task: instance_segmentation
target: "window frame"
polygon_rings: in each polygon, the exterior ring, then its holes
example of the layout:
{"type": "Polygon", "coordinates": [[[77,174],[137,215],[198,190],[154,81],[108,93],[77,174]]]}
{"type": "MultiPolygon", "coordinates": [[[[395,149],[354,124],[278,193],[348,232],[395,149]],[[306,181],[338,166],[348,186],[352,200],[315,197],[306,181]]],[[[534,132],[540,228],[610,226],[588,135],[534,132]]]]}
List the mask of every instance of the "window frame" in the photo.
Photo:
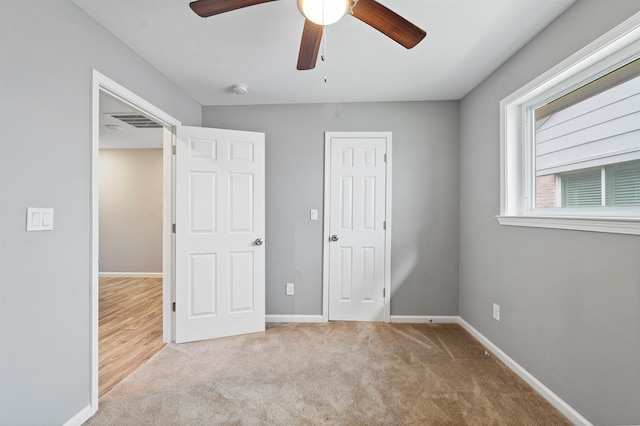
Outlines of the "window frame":
{"type": "Polygon", "coordinates": [[[501,225],[538,227],[640,235],[640,207],[550,208],[535,208],[535,184],[534,149],[535,109],[571,92],[610,72],[640,57],[640,12],[624,22],[504,99],[500,103],[500,214],[495,217],[501,225]]]}

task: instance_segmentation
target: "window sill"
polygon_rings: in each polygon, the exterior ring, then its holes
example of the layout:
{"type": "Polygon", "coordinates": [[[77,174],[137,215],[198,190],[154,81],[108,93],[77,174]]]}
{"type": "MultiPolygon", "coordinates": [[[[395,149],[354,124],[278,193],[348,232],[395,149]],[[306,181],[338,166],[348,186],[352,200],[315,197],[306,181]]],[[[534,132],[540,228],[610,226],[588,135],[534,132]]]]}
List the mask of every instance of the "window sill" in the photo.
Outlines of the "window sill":
{"type": "Polygon", "coordinates": [[[619,234],[640,235],[640,219],[622,218],[609,218],[587,217],[583,218],[573,217],[528,216],[496,216],[500,225],[560,229],[610,233],[619,234]]]}

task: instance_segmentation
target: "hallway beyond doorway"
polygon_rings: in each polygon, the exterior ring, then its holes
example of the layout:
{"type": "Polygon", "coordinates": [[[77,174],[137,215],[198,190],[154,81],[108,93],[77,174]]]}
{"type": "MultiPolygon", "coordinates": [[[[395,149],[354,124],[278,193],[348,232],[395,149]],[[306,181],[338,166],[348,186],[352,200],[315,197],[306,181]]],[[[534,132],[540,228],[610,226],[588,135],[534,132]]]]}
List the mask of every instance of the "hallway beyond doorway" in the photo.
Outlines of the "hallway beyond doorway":
{"type": "Polygon", "coordinates": [[[165,346],[162,337],[162,278],[134,278],[130,277],[104,278],[99,279],[100,298],[99,303],[99,398],[103,396],[124,378],[134,371],[165,346]]]}

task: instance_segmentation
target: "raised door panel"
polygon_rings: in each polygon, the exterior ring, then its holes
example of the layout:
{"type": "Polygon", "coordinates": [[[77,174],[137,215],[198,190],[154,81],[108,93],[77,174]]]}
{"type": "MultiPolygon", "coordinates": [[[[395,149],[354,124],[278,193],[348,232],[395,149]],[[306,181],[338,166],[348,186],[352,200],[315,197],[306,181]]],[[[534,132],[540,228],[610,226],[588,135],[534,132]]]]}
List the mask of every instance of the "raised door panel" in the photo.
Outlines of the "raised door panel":
{"type": "Polygon", "coordinates": [[[228,192],[229,202],[229,233],[246,232],[254,232],[254,221],[253,217],[254,209],[254,175],[247,173],[229,173],[229,188],[228,192]]]}
{"type": "Polygon", "coordinates": [[[340,222],[340,231],[349,230],[353,230],[354,222],[354,196],[353,185],[354,181],[353,176],[340,176],[340,202],[339,206],[340,222]]]}
{"type": "Polygon", "coordinates": [[[191,172],[189,175],[189,199],[191,212],[189,229],[191,233],[215,233],[217,228],[217,174],[214,172],[191,172]]]}
{"type": "Polygon", "coordinates": [[[188,298],[188,316],[191,318],[198,318],[215,316],[217,313],[216,305],[217,287],[217,276],[216,265],[217,261],[215,252],[206,254],[191,254],[190,259],[188,298]]]}
{"type": "Polygon", "coordinates": [[[230,298],[229,305],[229,312],[234,313],[252,311],[254,310],[254,285],[255,265],[253,252],[235,252],[229,254],[229,270],[230,274],[229,281],[229,294],[230,298]]]}
{"type": "Polygon", "coordinates": [[[376,218],[376,176],[364,176],[362,179],[362,192],[363,196],[362,209],[362,230],[375,230],[376,218]]]}

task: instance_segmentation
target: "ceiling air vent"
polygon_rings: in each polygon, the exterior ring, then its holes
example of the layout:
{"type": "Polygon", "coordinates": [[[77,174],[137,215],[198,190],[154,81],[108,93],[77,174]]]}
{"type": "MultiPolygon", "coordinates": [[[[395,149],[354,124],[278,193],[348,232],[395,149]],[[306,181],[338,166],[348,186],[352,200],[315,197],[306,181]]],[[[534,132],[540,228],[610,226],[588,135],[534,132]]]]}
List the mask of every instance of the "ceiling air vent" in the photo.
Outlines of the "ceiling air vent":
{"type": "Polygon", "coordinates": [[[124,122],[134,127],[139,128],[159,128],[163,127],[163,126],[152,120],[142,115],[138,114],[109,114],[114,118],[124,122]]]}

